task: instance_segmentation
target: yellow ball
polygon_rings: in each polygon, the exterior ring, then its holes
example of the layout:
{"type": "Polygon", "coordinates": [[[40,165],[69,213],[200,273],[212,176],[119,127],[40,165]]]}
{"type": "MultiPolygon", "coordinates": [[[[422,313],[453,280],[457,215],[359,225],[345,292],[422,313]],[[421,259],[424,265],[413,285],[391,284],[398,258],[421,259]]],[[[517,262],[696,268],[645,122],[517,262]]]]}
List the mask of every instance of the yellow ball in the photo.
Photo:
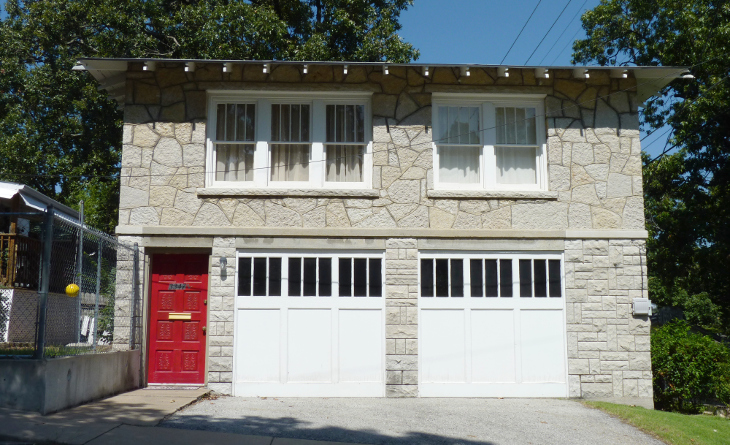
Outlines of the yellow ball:
{"type": "Polygon", "coordinates": [[[67,296],[70,297],[77,297],[79,292],[79,286],[73,283],[67,286],[65,290],[67,296]]]}

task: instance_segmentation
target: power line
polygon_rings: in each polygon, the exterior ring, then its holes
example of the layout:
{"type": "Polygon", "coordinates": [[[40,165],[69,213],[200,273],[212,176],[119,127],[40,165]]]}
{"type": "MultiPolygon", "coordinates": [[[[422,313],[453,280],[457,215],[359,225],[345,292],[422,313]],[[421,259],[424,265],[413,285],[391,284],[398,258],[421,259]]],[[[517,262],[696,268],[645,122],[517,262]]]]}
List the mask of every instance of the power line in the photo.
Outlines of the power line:
{"type": "Polygon", "coordinates": [[[576,37],[581,30],[581,28],[579,28],[563,47],[558,53],[551,63],[551,65],[554,65],[556,60],[557,60],[570,43],[574,41],[576,37]]]}
{"type": "Polygon", "coordinates": [[[512,49],[519,38],[532,17],[540,4],[542,0],[539,0],[537,4],[530,15],[520,31],[507,52],[500,63],[500,65],[502,64],[512,49]]]}
{"type": "Polygon", "coordinates": [[[585,0],[581,6],[578,9],[572,18],[568,22],[563,30],[557,39],[555,39],[554,43],[540,61],[539,64],[541,64],[547,56],[553,49],[558,42],[562,37],[578,15],[583,9],[588,0],[585,0]]]}
{"type": "Polygon", "coordinates": [[[527,65],[529,61],[543,42],[555,25],[565,11],[572,1],[573,0],[569,0],[568,2],[558,16],[545,34],[541,40],[535,48],[532,53],[528,58],[524,65],[527,65]]]}

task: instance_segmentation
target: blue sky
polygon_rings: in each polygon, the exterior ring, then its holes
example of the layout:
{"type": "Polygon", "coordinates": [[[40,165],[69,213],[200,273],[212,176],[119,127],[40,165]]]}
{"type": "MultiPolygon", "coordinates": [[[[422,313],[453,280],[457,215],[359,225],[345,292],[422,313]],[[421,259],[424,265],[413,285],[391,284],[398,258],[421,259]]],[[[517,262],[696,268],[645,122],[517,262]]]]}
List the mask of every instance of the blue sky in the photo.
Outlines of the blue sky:
{"type": "MultiPolygon", "coordinates": [[[[403,27],[399,33],[404,40],[414,45],[421,53],[419,63],[455,63],[500,64],[504,58],[504,64],[560,66],[570,65],[573,40],[585,37],[580,20],[582,13],[598,5],[600,0],[518,0],[505,1],[485,0],[415,0],[414,5],[400,16],[403,27]],[[507,57],[507,52],[533,10],[534,14],[507,57]],[[564,7],[564,12],[558,17],[564,7]],[[544,41],[538,46],[544,36],[544,41]]],[[[667,136],[663,128],[642,142],[642,147],[653,156],[663,151],[667,136]]]]}

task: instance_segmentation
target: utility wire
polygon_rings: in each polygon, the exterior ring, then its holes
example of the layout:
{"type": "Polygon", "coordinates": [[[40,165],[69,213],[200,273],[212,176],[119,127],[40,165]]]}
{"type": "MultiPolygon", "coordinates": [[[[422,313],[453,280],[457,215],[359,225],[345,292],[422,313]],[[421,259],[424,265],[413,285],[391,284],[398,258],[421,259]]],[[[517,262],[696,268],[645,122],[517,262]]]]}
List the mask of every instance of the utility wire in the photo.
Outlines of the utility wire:
{"type": "Polygon", "coordinates": [[[578,15],[583,9],[588,0],[585,0],[581,6],[578,9],[573,17],[569,21],[559,36],[554,42],[548,51],[543,57],[538,64],[542,64],[544,60],[547,56],[552,50],[568,29],[578,15]]]}
{"type": "Polygon", "coordinates": [[[500,65],[502,64],[512,49],[519,38],[532,17],[536,11],[542,0],[539,0],[537,4],[530,15],[520,31],[507,52],[500,63],[500,65]]]}
{"type": "Polygon", "coordinates": [[[558,53],[555,57],[551,63],[551,65],[554,65],[556,60],[557,60],[567,47],[569,44],[575,40],[575,38],[581,30],[583,28],[579,28],[563,47],[558,53]]]}
{"type": "Polygon", "coordinates": [[[568,2],[558,16],[540,41],[531,54],[528,58],[524,65],[527,65],[529,61],[543,42],[548,35],[551,31],[557,22],[563,14],[569,5],[571,4],[572,0],[569,0],[568,2]]]}

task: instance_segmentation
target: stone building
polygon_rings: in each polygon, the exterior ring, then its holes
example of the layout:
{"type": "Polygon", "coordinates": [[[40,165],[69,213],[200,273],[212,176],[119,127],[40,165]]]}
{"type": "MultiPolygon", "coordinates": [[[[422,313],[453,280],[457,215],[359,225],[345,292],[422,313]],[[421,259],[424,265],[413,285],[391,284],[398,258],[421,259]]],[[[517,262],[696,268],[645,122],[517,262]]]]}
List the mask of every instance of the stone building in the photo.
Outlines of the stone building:
{"type": "MultiPolygon", "coordinates": [[[[652,405],[649,319],[633,312],[634,299],[647,297],[638,106],[683,70],[670,68],[530,67],[313,62],[103,59],[84,59],[76,68],[90,71],[125,110],[118,236],[144,247],[146,294],[141,308],[145,365],[148,383],[203,383],[224,394],[269,396],[414,396],[586,397],[652,405]]],[[[130,303],[118,299],[117,312],[130,313],[130,303]]]]}

